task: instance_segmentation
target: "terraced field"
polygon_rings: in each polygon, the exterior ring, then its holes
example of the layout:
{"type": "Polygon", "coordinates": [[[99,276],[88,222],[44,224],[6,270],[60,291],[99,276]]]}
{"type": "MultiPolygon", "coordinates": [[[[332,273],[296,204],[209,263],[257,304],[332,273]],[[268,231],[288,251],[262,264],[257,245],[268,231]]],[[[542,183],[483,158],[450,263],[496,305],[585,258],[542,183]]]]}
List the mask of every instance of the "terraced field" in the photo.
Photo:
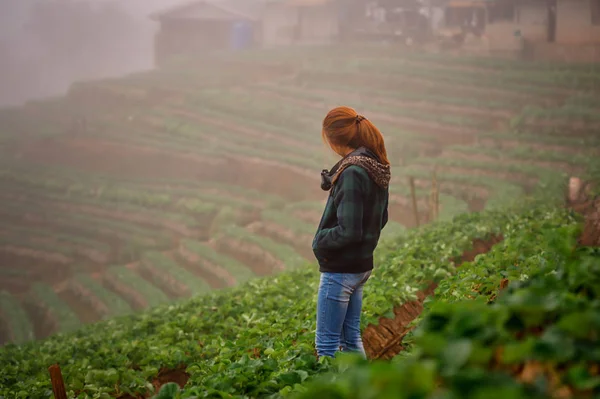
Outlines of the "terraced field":
{"type": "Polygon", "coordinates": [[[391,222],[384,232],[389,237],[416,226],[408,178],[415,178],[420,223],[431,222],[430,189],[434,168],[440,185],[439,219],[448,220],[461,213],[493,209],[530,195],[560,196],[568,176],[600,175],[600,73],[587,66],[564,66],[421,54],[395,54],[389,49],[363,47],[289,52],[276,51],[225,56],[114,80],[75,84],[67,96],[0,111],[0,343],[21,342],[77,329],[80,325],[233,286],[250,279],[300,267],[312,260],[310,242],[326,197],[319,187],[319,171],[335,161],[320,141],[320,122],[329,108],[343,103],[357,108],[383,130],[393,165],[390,212],[391,222]]]}

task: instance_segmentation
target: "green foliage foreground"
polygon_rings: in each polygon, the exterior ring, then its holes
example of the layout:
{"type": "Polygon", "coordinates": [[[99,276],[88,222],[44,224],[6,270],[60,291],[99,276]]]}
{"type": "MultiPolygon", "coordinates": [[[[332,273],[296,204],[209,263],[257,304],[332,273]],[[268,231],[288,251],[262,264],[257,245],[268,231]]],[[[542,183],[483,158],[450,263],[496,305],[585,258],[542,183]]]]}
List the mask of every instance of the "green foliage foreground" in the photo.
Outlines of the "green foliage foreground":
{"type": "Polygon", "coordinates": [[[481,268],[487,263],[495,272],[516,280],[491,303],[488,294],[498,290],[489,287],[475,299],[455,301],[443,285],[435,294],[441,294],[430,305],[414,334],[414,346],[407,356],[398,357],[392,362],[371,364],[354,358],[341,358],[338,372],[325,375],[306,387],[301,387],[297,399],[324,398],[376,398],[387,399],[418,398],[479,398],[483,399],[572,397],[591,398],[600,394],[600,345],[598,333],[600,326],[600,251],[587,248],[574,251],[575,230],[569,227],[545,232],[542,238],[547,244],[546,252],[532,256],[495,258],[497,264],[483,256],[478,262],[466,266],[462,273],[449,280],[460,290],[474,285],[461,279],[489,272],[481,268]],[[517,277],[521,266],[513,261],[534,262],[538,268],[523,266],[533,275],[517,277]]]}
{"type": "Polygon", "coordinates": [[[414,298],[414,293],[433,280],[440,282],[434,302],[428,304],[407,359],[387,364],[356,364],[338,375],[327,358],[317,362],[314,356],[314,311],[319,272],[310,266],[269,278],[252,280],[238,288],[155,309],[141,314],[91,325],[77,332],[22,346],[8,346],[0,351],[0,395],[9,398],[52,398],[47,367],[56,361],[62,366],[70,398],[107,398],[124,394],[153,393],[152,381],[162,369],[174,369],[184,365],[191,378],[183,392],[166,385],[162,397],[233,398],[280,397],[292,394],[322,398],[489,397],[485,389],[494,388],[492,393],[506,397],[543,397],[546,389],[542,378],[527,388],[511,376],[511,365],[536,360],[555,366],[566,383],[581,390],[598,390],[598,381],[589,365],[599,363],[597,335],[599,314],[598,295],[599,277],[597,252],[570,252],[579,227],[578,219],[566,210],[549,206],[527,204],[527,208],[463,215],[448,223],[438,223],[409,233],[380,251],[377,268],[365,291],[365,322],[375,322],[379,316],[390,315],[393,307],[414,298]],[[453,262],[477,240],[502,234],[504,241],[488,253],[456,270],[453,262]],[[503,278],[511,282],[508,290],[494,301],[503,278]],[[302,385],[318,374],[331,371],[327,378],[302,385]],[[496,349],[505,348],[500,358],[496,349]],[[525,330],[534,332],[518,335],[525,330]]]}

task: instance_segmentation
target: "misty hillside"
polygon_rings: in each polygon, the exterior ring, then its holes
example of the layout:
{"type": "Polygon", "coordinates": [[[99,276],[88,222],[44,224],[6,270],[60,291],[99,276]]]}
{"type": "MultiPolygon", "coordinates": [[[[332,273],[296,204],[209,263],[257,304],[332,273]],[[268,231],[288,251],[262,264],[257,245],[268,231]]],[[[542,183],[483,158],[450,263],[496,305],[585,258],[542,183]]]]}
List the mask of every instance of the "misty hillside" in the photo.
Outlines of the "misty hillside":
{"type": "MultiPolygon", "coordinates": [[[[217,399],[591,399],[600,397],[600,66],[595,60],[600,40],[600,7],[591,1],[526,2],[509,0],[476,3],[435,1],[426,14],[416,0],[361,1],[279,0],[257,6],[244,2],[243,12],[220,4],[197,3],[160,13],[161,33],[147,15],[176,3],[167,1],[31,0],[1,4],[0,94],[6,107],[0,107],[0,399],[217,399]],[[351,114],[348,147],[360,146],[351,140],[368,121],[380,129],[392,170],[387,199],[388,220],[373,255],[374,267],[362,290],[353,291],[355,333],[359,329],[367,360],[342,351],[333,359],[316,355],[317,301],[334,301],[340,328],[331,346],[346,342],[344,300],[328,291],[314,256],[315,234],[330,194],[321,188],[321,172],[341,159],[323,139],[323,117],[339,104],[355,108],[351,114]]],[[[352,245],[362,245],[368,234],[359,233],[352,245]]],[[[338,282],[347,291],[348,273],[338,282]]],[[[351,216],[364,215],[367,205],[351,216]]]]}
{"type": "Polygon", "coordinates": [[[70,85],[75,81],[121,75],[154,67],[153,40],[158,26],[147,17],[150,13],[184,1],[170,0],[129,0],[125,1],[103,0],[21,0],[17,1],[3,0],[0,5],[0,106],[19,104],[30,99],[64,94],[70,85]]]}

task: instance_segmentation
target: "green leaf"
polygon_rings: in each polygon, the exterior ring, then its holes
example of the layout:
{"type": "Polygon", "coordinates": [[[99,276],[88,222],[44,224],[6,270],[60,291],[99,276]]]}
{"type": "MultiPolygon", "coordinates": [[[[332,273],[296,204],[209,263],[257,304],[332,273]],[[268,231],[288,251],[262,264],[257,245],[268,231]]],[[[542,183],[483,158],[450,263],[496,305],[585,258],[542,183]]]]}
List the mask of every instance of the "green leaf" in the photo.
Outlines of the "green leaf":
{"type": "Polygon", "coordinates": [[[473,346],[470,340],[464,339],[460,339],[462,340],[451,341],[445,349],[443,353],[443,358],[445,363],[452,369],[457,369],[465,365],[467,361],[471,355],[473,346]]]}
{"type": "Polygon", "coordinates": [[[264,352],[265,355],[270,356],[274,354],[275,352],[276,351],[272,348],[267,348],[264,352]]]}
{"type": "Polygon", "coordinates": [[[179,386],[175,383],[168,383],[164,385],[163,385],[160,390],[157,396],[156,395],[156,399],[172,399],[176,398],[180,390],[179,386]]]}
{"type": "Polygon", "coordinates": [[[600,375],[592,376],[589,371],[588,366],[581,364],[582,365],[577,365],[570,368],[567,373],[568,381],[576,388],[582,391],[592,390],[600,386],[600,375]]]}

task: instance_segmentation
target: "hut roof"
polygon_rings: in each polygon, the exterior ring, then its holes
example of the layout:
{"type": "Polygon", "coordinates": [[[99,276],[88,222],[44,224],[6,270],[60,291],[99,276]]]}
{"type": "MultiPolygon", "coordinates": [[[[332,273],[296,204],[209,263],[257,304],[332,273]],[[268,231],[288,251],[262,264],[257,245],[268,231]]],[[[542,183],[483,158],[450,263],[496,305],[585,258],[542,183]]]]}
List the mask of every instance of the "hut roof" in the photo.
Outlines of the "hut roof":
{"type": "Polygon", "coordinates": [[[177,19],[216,20],[227,21],[250,20],[257,20],[260,16],[263,4],[263,1],[251,0],[197,0],[174,6],[151,15],[150,18],[154,20],[177,19]]]}

